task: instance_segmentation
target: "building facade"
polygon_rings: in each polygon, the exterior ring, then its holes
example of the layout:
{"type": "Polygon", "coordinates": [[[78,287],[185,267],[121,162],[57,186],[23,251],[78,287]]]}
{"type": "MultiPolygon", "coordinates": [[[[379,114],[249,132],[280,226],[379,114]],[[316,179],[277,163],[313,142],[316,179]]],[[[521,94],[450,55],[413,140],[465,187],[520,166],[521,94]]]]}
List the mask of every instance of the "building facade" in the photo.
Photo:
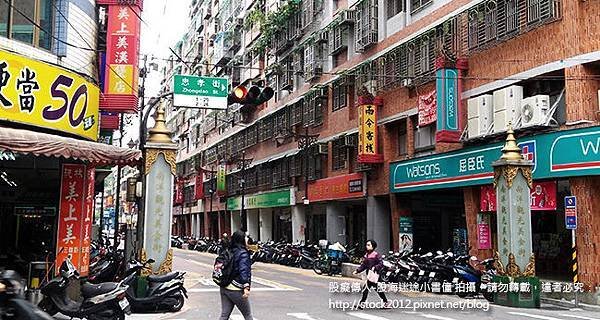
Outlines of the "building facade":
{"type": "Polygon", "coordinates": [[[570,279],[570,235],[564,224],[564,195],[576,195],[579,202],[579,279],[593,288],[599,284],[594,236],[600,224],[592,191],[597,183],[596,147],[598,118],[599,20],[600,3],[556,0],[528,1],[495,1],[391,0],[278,2],[268,1],[194,1],[190,11],[194,21],[183,43],[195,43],[202,48],[190,56],[173,57],[173,73],[228,76],[232,86],[254,84],[276,88],[275,98],[250,111],[233,106],[226,112],[178,109],[172,113],[172,127],[177,133],[181,150],[178,159],[183,180],[203,181],[203,220],[200,235],[213,236],[240,227],[240,194],[244,193],[248,232],[260,240],[316,241],[323,238],[353,245],[374,237],[383,250],[410,247],[432,250],[451,248],[484,257],[492,255],[498,227],[489,189],[491,162],[500,157],[498,146],[509,123],[515,128],[525,156],[536,163],[535,180],[542,183],[534,196],[539,207],[532,215],[535,251],[539,276],[556,279],[570,279]],[[377,108],[378,153],[384,156],[381,163],[359,163],[359,99],[367,91],[384,101],[377,108]],[[298,149],[297,136],[307,130],[310,135],[318,135],[317,143],[305,150],[298,149]],[[224,164],[227,173],[225,194],[217,191],[217,173],[224,164]],[[250,163],[239,167],[241,150],[250,163]],[[540,196],[555,204],[540,207],[540,196]],[[559,143],[570,137],[586,138],[565,144],[559,143]],[[277,207],[269,201],[280,198],[277,207]],[[455,106],[449,114],[446,104],[455,106]],[[283,195],[290,191],[289,203],[283,195]]]}

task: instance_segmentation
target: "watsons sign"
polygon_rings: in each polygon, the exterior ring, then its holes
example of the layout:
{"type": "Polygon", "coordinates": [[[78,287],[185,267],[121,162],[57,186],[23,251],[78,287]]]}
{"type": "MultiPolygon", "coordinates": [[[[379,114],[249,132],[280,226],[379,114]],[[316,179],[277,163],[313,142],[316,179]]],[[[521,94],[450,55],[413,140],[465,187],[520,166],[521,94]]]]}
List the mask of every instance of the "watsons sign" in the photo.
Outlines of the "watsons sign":
{"type": "MultiPolygon", "coordinates": [[[[487,184],[492,183],[493,173],[492,162],[497,160],[500,156],[503,143],[499,143],[481,147],[464,149],[457,151],[407,161],[395,162],[390,165],[390,192],[409,192],[413,191],[487,184]]],[[[533,175],[534,179],[553,178],[575,176],[600,175],[600,127],[589,128],[549,133],[518,139],[524,158],[534,162],[533,175]]]]}

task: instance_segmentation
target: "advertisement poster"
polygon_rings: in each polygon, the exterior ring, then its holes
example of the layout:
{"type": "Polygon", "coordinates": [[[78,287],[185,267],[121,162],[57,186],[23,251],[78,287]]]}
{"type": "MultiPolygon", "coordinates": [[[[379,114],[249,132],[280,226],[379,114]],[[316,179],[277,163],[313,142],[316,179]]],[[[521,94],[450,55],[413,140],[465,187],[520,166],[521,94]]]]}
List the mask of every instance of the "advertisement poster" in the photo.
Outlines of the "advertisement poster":
{"type": "Polygon", "coordinates": [[[557,206],[557,186],[555,181],[547,182],[535,182],[534,180],[530,195],[531,210],[556,210],[557,206]]]}
{"type": "Polygon", "coordinates": [[[412,217],[401,216],[399,222],[399,251],[411,251],[413,247],[413,221],[412,217]]]}
{"type": "Polygon", "coordinates": [[[436,121],[437,117],[436,92],[435,89],[429,93],[418,97],[418,126],[426,126],[436,121]]]}
{"type": "Polygon", "coordinates": [[[491,239],[490,220],[490,215],[486,214],[478,214],[478,229],[477,227],[478,232],[477,236],[478,240],[478,249],[492,249],[491,239]]]}
{"type": "Polygon", "coordinates": [[[496,194],[493,185],[483,185],[485,186],[481,186],[480,193],[480,211],[483,212],[492,212],[496,211],[496,194]]]}

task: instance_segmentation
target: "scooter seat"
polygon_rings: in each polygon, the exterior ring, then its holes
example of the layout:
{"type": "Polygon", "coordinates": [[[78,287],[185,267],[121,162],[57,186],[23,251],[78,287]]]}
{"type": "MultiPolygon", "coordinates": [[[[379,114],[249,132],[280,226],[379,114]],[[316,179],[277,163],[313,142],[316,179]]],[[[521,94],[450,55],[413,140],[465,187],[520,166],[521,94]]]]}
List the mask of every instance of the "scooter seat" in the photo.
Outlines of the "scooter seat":
{"type": "Polygon", "coordinates": [[[170,272],[164,275],[151,275],[147,277],[147,280],[151,282],[166,282],[171,280],[175,278],[179,275],[179,272],[170,272]]]}
{"type": "Polygon", "coordinates": [[[103,294],[107,293],[114,290],[118,287],[118,283],[112,282],[103,283],[97,284],[91,284],[86,282],[82,286],[82,287],[81,291],[84,298],[89,298],[103,294]]]}

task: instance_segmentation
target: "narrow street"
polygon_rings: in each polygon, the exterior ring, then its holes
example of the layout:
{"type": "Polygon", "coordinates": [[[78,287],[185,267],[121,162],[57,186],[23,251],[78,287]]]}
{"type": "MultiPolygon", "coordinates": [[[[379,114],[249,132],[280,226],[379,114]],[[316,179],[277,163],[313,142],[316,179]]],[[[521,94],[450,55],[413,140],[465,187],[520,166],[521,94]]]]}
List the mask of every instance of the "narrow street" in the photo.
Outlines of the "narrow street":
{"type": "MultiPolygon", "coordinates": [[[[305,270],[270,264],[256,263],[253,267],[253,288],[251,294],[251,301],[254,318],[258,320],[302,319],[307,320],[363,319],[369,320],[414,319],[460,320],[477,319],[498,319],[515,320],[520,319],[563,320],[581,319],[586,320],[600,320],[600,315],[580,310],[571,310],[543,304],[541,309],[522,309],[502,307],[490,305],[488,312],[478,309],[465,310],[455,309],[412,309],[413,304],[417,303],[442,301],[447,302],[467,302],[487,306],[485,299],[461,299],[457,297],[428,294],[388,294],[388,299],[401,299],[405,306],[411,304],[410,308],[385,310],[380,309],[355,311],[356,310],[335,310],[329,307],[329,299],[353,303],[361,298],[358,293],[341,294],[339,293],[329,294],[329,281],[348,282],[358,282],[352,279],[316,275],[312,270],[305,270]]],[[[214,255],[192,251],[175,249],[174,269],[187,271],[186,284],[189,294],[189,299],[180,313],[161,315],[160,319],[184,320],[199,319],[218,319],[220,312],[219,288],[212,282],[210,276],[214,255]]],[[[157,314],[150,315],[131,315],[131,320],[157,319],[157,314]]],[[[243,319],[239,312],[234,311],[231,320],[243,319]]],[[[372,293],[369,297],[369,301],[378,301],[376,295],[372,293]]]]}

